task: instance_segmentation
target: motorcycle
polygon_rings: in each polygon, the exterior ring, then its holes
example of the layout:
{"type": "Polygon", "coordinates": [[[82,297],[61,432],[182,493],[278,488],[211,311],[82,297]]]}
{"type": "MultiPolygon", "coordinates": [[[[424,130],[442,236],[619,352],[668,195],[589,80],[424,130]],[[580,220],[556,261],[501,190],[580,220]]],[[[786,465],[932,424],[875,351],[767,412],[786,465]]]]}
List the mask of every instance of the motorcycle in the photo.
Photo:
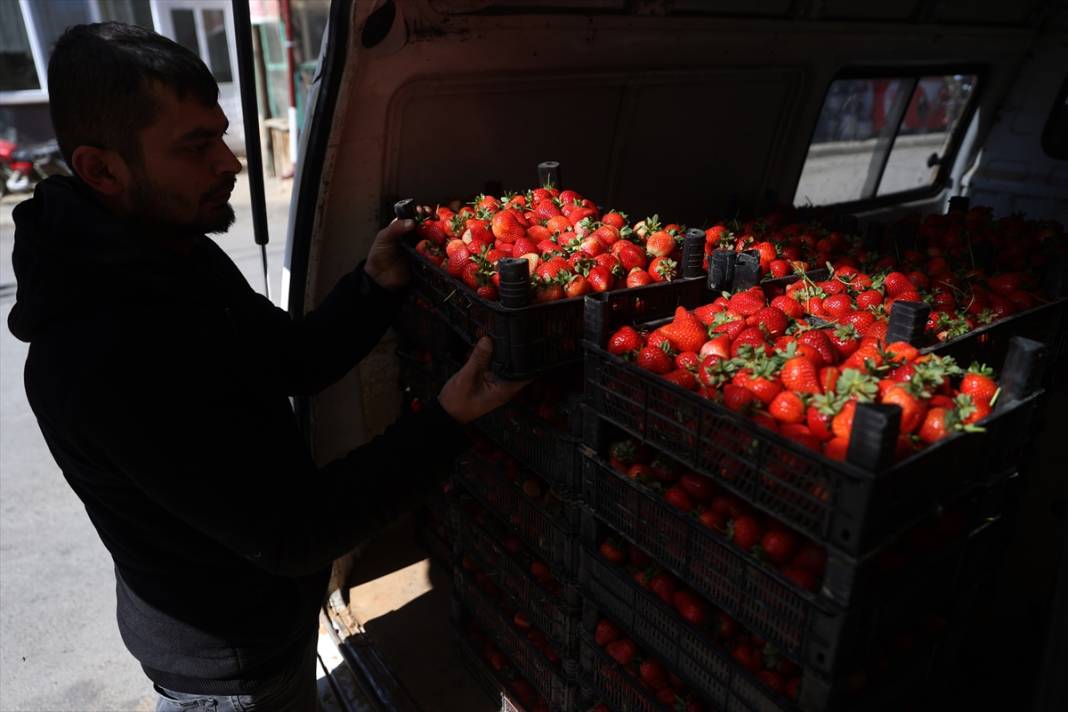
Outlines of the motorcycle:
{"type": "Polygon", "coordinates": [[[55,174],[71,175],[63,159],[57,141],[54,140],[24,148],[17,148],[13,142],[0,139],[0,165],[2,169],[3,182],[0,186],[0,194],[29,192],[37,182],[55,174]]]}

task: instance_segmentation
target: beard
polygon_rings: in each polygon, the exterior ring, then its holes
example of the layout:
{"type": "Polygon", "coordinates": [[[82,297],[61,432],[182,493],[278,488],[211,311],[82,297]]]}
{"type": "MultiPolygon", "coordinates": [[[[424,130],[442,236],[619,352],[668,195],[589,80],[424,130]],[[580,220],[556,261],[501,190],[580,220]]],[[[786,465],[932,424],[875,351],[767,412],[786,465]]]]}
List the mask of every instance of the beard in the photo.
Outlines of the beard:
{"type": "Polygon", "coordinates": [[[215,187],[195,202],[184,196],[172,193],[154,184],[143,173],[133,184],[130,200],[132,216],[141,223],[158,227],[177,234],[187,233],[214,234],[224,233],[234,224],[236,217],[233,208],[228,202],[210,204],[203,200],[205,196],[222,191],[232,186],[232,180],[215,187]]]}

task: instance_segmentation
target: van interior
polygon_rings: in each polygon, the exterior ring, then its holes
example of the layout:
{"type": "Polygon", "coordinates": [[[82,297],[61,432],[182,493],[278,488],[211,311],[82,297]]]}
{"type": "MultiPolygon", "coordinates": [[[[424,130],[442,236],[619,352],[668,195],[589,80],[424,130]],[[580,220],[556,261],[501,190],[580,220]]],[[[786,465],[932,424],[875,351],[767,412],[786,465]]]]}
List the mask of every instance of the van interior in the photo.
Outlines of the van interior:
{"type": "MultiPolygon", "coordinates": [[[[420,0],[360,2],[334,0],[301,148],[287,239],[282,299],[294,315],[310,311],[365,254],[376,232],[393,217],[393,202],[409,196],[427,205],[533,187],[539,161],[559,160],[561,180],[602,205],[701,228],[730,217],[759,215],[780,205],[825,207],[865,224],[909,213],[942,213],[952,197],[964,196],[1002,216],[1018,213],[1068,224],[1068,3],[1037,0],[721,0],[420,0]]],[[[1039,440],[1040,462],[1015,506],[1014,528],[958,658],[908,709],[1064,709],[1068,643],[1064,447],[1053,447],[1066,422],[1051,409],[1039,440]]],[[[426,553],[424,516],[417,514],[336,564],[323,619],[351,671],[345,685],[361,689],[364,709],[490,710],[503,704],[485,695],[453,654],[449,628],[451,574],[447,563],[426,553]]],[[[403,410],[395,341],[390,337],[341,383],[296,406],[317,461],[326,463],[384,429],[403,410]]]]}

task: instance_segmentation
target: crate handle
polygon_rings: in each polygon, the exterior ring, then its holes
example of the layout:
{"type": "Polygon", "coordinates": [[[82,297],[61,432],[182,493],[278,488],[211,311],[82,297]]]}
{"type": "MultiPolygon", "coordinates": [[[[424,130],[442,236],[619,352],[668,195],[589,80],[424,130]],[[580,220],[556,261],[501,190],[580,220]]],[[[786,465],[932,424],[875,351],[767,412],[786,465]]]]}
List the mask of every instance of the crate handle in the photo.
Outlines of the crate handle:
{"type": "Polygon", "coordinates": [[[1014,336],[1010,341],[1009,348],[1002,371],[1000,382],[1001,393],[995,406],[995,411],[1005,410],[1014,403],[1026,398],[1041,386],[1049,350],[1040,342],[1020,336],[1014,336]]]}
{"type": "Polygon", "coordinates": [[[759,252],[755,250],[748,250],[738,254],[735,263],[732,287],[733,292],[749,289],[757,284],[760,280],[760,261],[759,252]]]}
{"type": "Polygon", "coordinates": [[[846,458],[848,462],[868,471],[877,472],[887,469],[894,461],[896,446],[900,428],[901,408],[896,405],[888,404],[858,403],[854,416],[846,458]]]}
{"type": "Polygon", "coordinates": [[[499,293],[501,306],[508,308],[521,308],[528,305],[530,293],[530,284],[529,261],[522,258],[503,258],[498,261],[499,279],[499,293]]]}
{"type": "Polygon", "coordinates": [[[737,254],[731,250],[715,250],[711,255],[707,284],[709,291],[717,293],[730,289],[733,281],[735,265],[737,254]]]}
{"type": "Polygon", "coordinates": [[[415,202],[414,198],[407,198],[394,203],[394,209],[395,217],[399,220],[413,220],[417,219],[417,214],[415,202]]]}
{"type": "Polygon", "coordinates": [[[561,188],[560,175],[560,163],[557,161],[545,161],[538,164],[537,168],[538,176],[538,185],[543,188],[561,188]]]}
{"type": "Polygon", "coordinates": [[[904,341],[915,346],[921,345],[930,311],[930,306],[922,302],[894,301],[887,330],[886,343],[892,343],[904,341]]]}
{"type": "Polygon", "coordinates": [[[687,279],[701,276],[704,272],[703,267],[705,240],[705,232],[698,228],[691,228],[686,231],[683,243],[683,263],[682,276],[687,279]]]}

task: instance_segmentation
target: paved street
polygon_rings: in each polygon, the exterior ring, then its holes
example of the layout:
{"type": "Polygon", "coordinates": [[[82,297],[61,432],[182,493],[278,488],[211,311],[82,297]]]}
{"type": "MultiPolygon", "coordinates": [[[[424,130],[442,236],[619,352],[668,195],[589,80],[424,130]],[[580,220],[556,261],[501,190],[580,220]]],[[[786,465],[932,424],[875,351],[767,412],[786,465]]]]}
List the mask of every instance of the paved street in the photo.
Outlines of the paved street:
{"type": "MultiPolygon", "coordinates": [[[[152,709],[151,685],[123,647],[115,624],[114,576],[111,561],[91,525],[80,502],[69,489],[40,436],[22,387],[22,370],[28,346],[16,340],[5,327],[14,298],[14,279],[10,263],[13,238],[11,211],[17,201],[9,197],[0,202],[0,374],[0,642],[0,711],[120,711],[152,709]]],[[[216,238],[257,290],[263,291],[259,249],[253,242],[247,183],[240,179],[232,201],[238,218],[230,233],[216,238]]],[[[268,180],[268,219],[273,243],[268,250],[272,295],[277,302],[289,198],[289,182],[268,180]]]]}

